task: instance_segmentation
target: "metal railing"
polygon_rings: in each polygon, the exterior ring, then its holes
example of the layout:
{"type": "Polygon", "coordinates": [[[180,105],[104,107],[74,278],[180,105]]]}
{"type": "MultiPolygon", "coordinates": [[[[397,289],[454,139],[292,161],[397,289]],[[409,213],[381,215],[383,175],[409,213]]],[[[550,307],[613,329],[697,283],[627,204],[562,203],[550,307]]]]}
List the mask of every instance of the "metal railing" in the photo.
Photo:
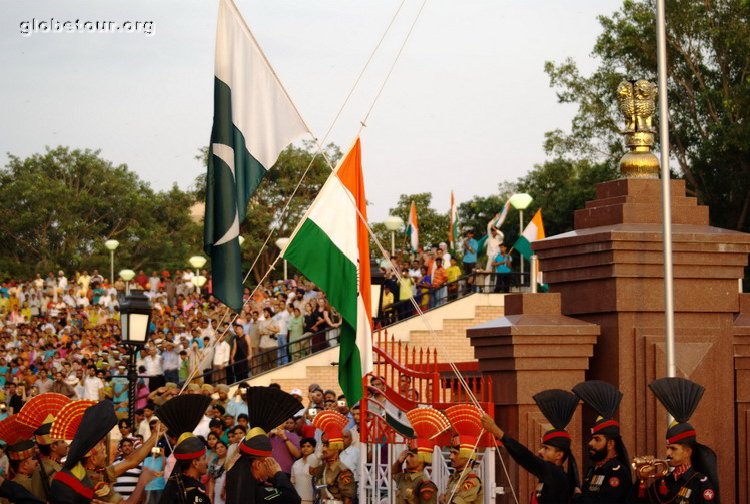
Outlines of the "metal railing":
{"type": "MultiPolygon", "coordinates": [[[[233,383],[247,379],[297,361],[329,348],[339,346],[339,328],[330,328],[313,334],[305,333],[301,339],[261,352],[248,358],[231,363],[224,369],[210,369],[195,377],[195,380],[202,380],[206,383],[233,383]]],[[[416,300],[423,312],[445,305],[474,293],[508,292],[512,289],[518,287],[523,279],[524,283],[528,283],[528,273],[523,274],[515,272],[502,275],[502,283],[498,284],[498,274],[476,272],[462,277],[455,281],[436,287],[417,286],[416,300]]],[[[396,323],[417,315],[411,300],[398,301],[382,309],[381,316],[373,320],[376,327],[385,328],[396,323]]],[[[337,361],[330,364],[337,365],[337,361]]]]}

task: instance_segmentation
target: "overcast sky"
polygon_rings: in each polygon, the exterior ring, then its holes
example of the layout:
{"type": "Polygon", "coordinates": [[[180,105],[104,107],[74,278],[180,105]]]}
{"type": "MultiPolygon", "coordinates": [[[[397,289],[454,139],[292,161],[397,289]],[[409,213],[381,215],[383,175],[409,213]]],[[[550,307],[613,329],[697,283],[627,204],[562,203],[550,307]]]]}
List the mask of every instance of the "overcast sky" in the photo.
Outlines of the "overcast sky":
{"type": "MultiPolygon", "coordinates": [[[[573,57],[585,73],[596,66],[589,53],[601,28],[595,16],[615,11],[621,0],[431,0],[427,4],[391,78],[374,109],[362,137],[370,220],[383,220],[401,193],[432,192],[434,208],[447,212],[451,188],[459,201],[496,192],[499,183],[516,179],[545,158],[542,146],[544,131],[568,127],[574,108],[559,105],[543,71],[544,61],[573,57]]],[[[101,149],[101,156],[116,164],[125,163],[158,191],[177,183],[184,189],[206,168],[193,159],[199,148],[207,144],[211,128],[214,45],[217,10],[216,0],[65,0],[1,0],[3,14],[0,18],[0,111],[0,163],[7,163],[6,151],[21,157],[43,151],[46,146],[101,149]],[[152,21],[151,33],[22,33],[22,21],[48,21],[53,18],[57,21],[152,21]]],[[[402,0],[237,0],[240,10],[308,124],[319,138],[323,136],[358,74],[402,0]]],[[[422,1],[406,0],[398,19],[328,140],[348,148],[422,1]]]]}

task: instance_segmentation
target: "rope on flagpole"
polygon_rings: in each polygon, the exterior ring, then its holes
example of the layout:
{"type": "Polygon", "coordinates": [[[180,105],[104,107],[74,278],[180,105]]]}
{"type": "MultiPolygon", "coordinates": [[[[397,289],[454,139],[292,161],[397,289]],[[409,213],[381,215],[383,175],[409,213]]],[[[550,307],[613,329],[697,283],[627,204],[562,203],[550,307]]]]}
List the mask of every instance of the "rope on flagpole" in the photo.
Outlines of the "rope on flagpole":
{"type": "MultiPolygon", "coordinates": [[[[317,148],[309,163],[300,177],[292,193],[285,203],[277,222],[283,222],[283,217],[318,155],[322,155],[331,169],[333,169],[330,159],[326,155],[323,146],[328,137],[365,73],[376,53],[382,44],[407,0],[402,0],[382,35],[375,46],[330,124],[322,140],[318,140],[307,125],[260,47],[233,0],[229,0],[230,5],[238,14],[245,32],[254,42],[269,69],[307,129],[317,148]]],[[[274,224],[269,232],[253,262],[243,279],[242,284],[244,285],[257,264],[262,252],[268,244],[274,233],[278,230],[279,224],[274,224]]],[[[243,302],[243,308],[253,296],[259,287],[263,283],[278,262],[281,257],[280,254],[269,268],[253,290],[247,300],[243,302]]],[[[196,375],[197,370],[193,370],[181,389],[180,393],[184,392],[187,386],[196,375]]],[[[213,349],[220,339],[224,337],[228,329],[226,329],[219,337],[214,339],[209,349],[213,349]]],[[[220,327],[225,320],[230,311],[228,306],[219,322],[220,327]]],[[[240,313],[235,313],[230,323],[230,327],[238,317],[240,313]]]]}

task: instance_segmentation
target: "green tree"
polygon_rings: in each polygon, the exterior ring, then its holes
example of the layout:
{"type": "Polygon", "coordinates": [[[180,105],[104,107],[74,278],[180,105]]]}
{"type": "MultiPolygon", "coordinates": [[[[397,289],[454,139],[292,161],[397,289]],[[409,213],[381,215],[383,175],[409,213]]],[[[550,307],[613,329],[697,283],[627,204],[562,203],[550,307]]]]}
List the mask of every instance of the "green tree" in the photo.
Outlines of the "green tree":
{"type": "MultiPolygon", "coordinates": [[[[666,0],[667,25],[668,95],[670,106],[670,145],[678,173],[686,179],[689,189],[697,193],[700,203],[710,205],[712,224],[746,231],[750,230],[750,39],[750,3],[746,0],[721,0],[713,2],[689,2],[666,0]]],[[[599,18],[603,31],[593,48],[593,55],[601,60],[600,66],[588,77],[581,75],[573,61],[567,60],[560,64],[546,63],[546,69],[553,87],[557,88],[560,102],[578,104],[578,111],[569,134],[558,130],[548,133],[546,148],[556,156],[569,156],[596,161],[617,162],[624,148],[618,133],[622,121],[617,110],[615,92],[618,83],[625,79],[645,78],[655,81],[656,64],[655,15],[654,0],[625,0],[617,13],[599,18]]]]}
{"type": "MultiPolygon", "coordinates": [[[[420,247],[436,246],[442,241],[448,242],[449,228],[449,212],[441,213],[431,207],[432,193],[418,193],[416,194],[401,194],[395,207],[389,210],[390,214],[402,218],[404,222],[404,229],[396,235],[396,248],[407,248],[405,231],[408,220],[412,200],[416,203],[420,247]]],[[[390,244],[390,235],[388,235],[384,244],[390,244]]]]}
{"type": "Polygon", "coordinates": [[[156,193],[124,165],[115,165],[99,157],[99,151],[82,150],[57,147],[23,159],[9,154],[9,162],[0,172],[0,231],[8,238],[0,242],[0,271],[7,275],[28,277],[35,273],[61,268],[67,271],[98,268],[108,272],[109,256],[102,243],[110,237],[121,242],[116,255],[118,265],[135,269],[158,268],[168,265],[183,264],[188,256],[183,254],[186,246],[193,247],[199,243],[195,224],[190,220],[187,201],[191,199],[175,187],[168,193],[156,193]]]}
{"type": "MultiPolygon", "coordinates": [[[[517,180],[516,187],[518,192],[525,192],[533,197],[533,201],[524,212],[525,225],[529,221],[536,211],[541,208],[546,235],[550,236],[573,230],[574,211],[583,208],[586,201],[595,199],[595,187],[598,183],[617,178],[619,174],[617,169],[610,163],[595,163],[585,160],[572,160],[557,158],[536,166],[525,176],[517,180]]],[[[518,225],[507,226],[502,229],[506,234],[506,243],[513,244],[518,236],[518,225]]],[[[512,220],[509,214],[508,220],[512,220]]]]}

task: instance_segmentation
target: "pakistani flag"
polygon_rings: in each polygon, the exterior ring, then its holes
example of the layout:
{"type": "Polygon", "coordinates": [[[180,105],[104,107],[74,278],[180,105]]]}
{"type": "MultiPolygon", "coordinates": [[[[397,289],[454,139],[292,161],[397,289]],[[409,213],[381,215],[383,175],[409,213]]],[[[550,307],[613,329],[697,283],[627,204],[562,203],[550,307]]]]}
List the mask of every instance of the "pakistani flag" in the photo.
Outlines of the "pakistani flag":
{"type": "Polygon", "coordinates": [[[281,255],[322,290],[331,304],[342,316],[339,356],[339,383],[349,403],[353,404],[362,398],[362,378],[372,370],[372,327],[370,293],[369,237],[366,222],[366,203],[361,163],[360,142],[358,138],[351,149],[325,183],[295,230],[281,255]]]}
{"type": "Polygon", "coordinates": [[[235,311],[241,310],[243,293],[239,234],[240,223],[245,219],[248,201],[283,149],[308,130],[295,107],[243,19],[233,0],[220,0],[217,29],[214,92],[214,117],[208,156],[204,234],[204,250],[211,258],[214,295],[235,311]]]}

